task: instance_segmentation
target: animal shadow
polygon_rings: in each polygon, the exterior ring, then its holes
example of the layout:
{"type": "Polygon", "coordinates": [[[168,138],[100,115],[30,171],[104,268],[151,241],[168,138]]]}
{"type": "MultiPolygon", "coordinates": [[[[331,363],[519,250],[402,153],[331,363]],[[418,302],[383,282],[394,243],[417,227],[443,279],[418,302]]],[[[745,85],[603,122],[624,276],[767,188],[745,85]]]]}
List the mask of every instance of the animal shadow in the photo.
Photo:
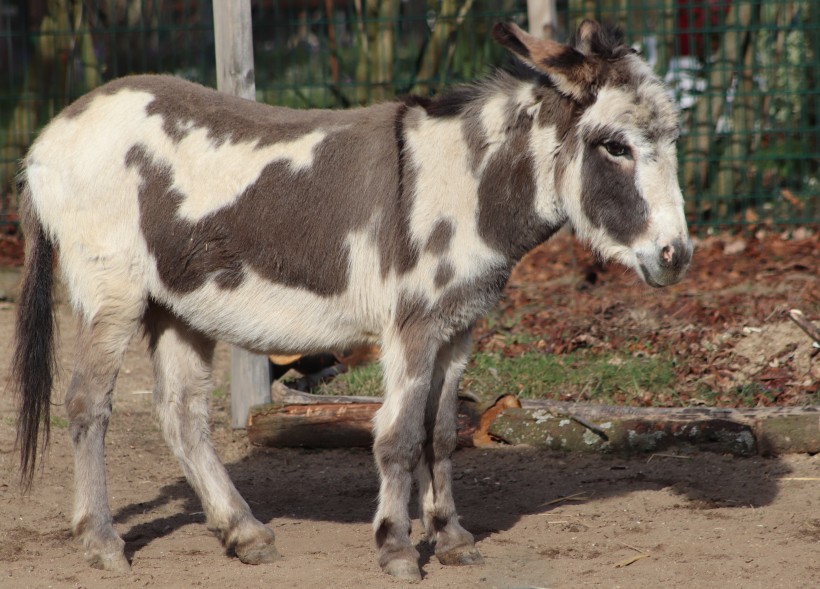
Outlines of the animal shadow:
{"type": "MultiPolygon", "coordinates": [[[[463,449],[454,454],[454,493],[463,525],[481,540],[513,527],[523,515],[549,512],[562,503],[562,498],[581,499],[590,505],[603,499],[648,490],[670,489],[680,497],[682,505],[698,509],[725,507],[760,507],[771,503],[777,492],[777,477],[787,474],[790,469],[776,458],[740,458],[703,452],[672,457],[645,455],[629,457],[556,453],[527,448],[463,449]]],[[[259,521],[268,522],[281,518],[348,523],[369,523],[375,513],[379,484],[371,453],[365,449],[344,449],[322,450],[257,448],[241,460],[226,465],[231,478],[259,521]]],[[[115,514],[115,520],[121,527],[139,515],[161,510],[164,515],[134,524],[124,535],[128,559],[151,542],[184,526],[206,523],[199,500],[182,477],[161,488],[153,500],[125,506],[115,514]],[[168,515],[167,504],[178,501],[180,512],[168,515]]],[[[432,556],[432,550],[424,541],[418,545],[424,565],[432,556]]],[[[414,500],[411,506],[412,517],[417,518],[414,500]]]]}

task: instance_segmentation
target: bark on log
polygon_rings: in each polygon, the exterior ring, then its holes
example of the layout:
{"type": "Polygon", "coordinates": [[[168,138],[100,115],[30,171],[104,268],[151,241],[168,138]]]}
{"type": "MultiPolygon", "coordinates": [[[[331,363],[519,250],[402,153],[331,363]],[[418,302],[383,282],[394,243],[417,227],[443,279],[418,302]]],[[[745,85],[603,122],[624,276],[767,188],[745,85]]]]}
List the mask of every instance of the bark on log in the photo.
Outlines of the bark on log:
{"type": "Polygon", "coordinates": [[[738,409],[697,407],[676,409],[664,408],[640,408],[582,405],[557,402],[524,400],[521,409],[510,409],[501,414],[489,429],[490,435],[511,444],[525,444],[559,450],[614,452],[656,452],[675,447],[693,448],[739,455],[776,454],[791,452],[820,452],[820,407],[738,409]],[[589,422],[606,434],[606,440],[577,420],[589,422]]]}
{"type": "MultiPolygon", "coordinates": [[[[273,403],[252,408],[248,417],[247,430],[251,443],[264,446],[328,448],[333,447],[366,447],[372,444],[372,420],[382,403],[382,399],[377,397],[364,397],[316,395],[293,390],[275,381],[272,388],[273,403]]],[[[473,401],[461,398],[458,407],[457,423],[459,447],[472,447],[474,436],[479,426],[480,414],[473,401]]]]}
{"type": "Polygon", "coordinates": [[[373,417],[382,403],[316,403],[307,405],[284,405],[272,404],[253,408],[249,416],[247,430],[251,443],[266,446],[326,448],[337,447],[366,447],[372,444],[371,430],[373,417]]]}

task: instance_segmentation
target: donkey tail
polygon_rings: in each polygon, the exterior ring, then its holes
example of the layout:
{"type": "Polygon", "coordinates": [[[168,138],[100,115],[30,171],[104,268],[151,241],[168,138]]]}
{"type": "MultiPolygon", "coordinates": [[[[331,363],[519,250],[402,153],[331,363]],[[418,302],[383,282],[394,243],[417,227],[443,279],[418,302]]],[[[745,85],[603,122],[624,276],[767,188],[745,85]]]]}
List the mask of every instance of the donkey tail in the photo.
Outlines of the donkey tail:
{"type": "Polygon", "coordinates": [[[38,445],[41,439],[43,449],[47,445],[49,437],[50,413],[50,400],[55,364],[54,337],[56,323],[53,305],[53,247],[31,206],[29,190],[27,186],[21,196],[21,208],[23,212],[23,229],[27,240],[25,269],[17,311],[15,346],[12,361],[12,383],[18,403],[17,432],[16,442],[20,450],[21,482],[24,489],[30,488],[34,476],[38,445]]]}

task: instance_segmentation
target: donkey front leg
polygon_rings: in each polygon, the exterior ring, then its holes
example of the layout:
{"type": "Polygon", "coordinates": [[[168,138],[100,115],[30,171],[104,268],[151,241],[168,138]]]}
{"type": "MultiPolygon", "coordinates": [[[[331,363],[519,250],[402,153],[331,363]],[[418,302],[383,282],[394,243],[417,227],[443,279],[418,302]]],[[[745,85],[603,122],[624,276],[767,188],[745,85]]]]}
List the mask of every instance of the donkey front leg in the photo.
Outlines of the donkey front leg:
{"type": "Polygon", "coordinates": [[[381,362],[384,370],[385,402],[374,418],[374,453],[381,480],[378,507],[374,522],[375,538],[379,553],[379,564],[384,571],[399,578],[416,581],[421,578],[418,562],[419,554],[410,541],[411,525],[408,510],[413,481],[412,474],[421,457],[424,438],[424,416],[427,397],[429,393],[437,345],[422,333],[410,334],[405,330],[390,334],[382,343],[381,362]]]}
{"type": "Polygon", "coordinates": [[[483,563],[483,558],[476,548],[473,536],[461,526],[456,510],[452,490],[452,467],[451,456],[457,445],[457,397],[459,381],[469,357],[471,339],[469,331],[456,335],[451,342],[440,350],[437,358],[431,392],[427,402],[425,422],[426,436],[423,456],[416,469],[419,488],[420,510],[427,540],[435,543],[435,554],[443,565],[465,565],[483,563]]]}
{"type": "Polygon", "coordinates": [[[180,463],[187,479],[201,500],[209,528],[217,535],[228,550],[233,549],[242,562],[252,564],[271,562],[279,557],[275,547],[273,531],[254,518],[248,505],[236,490],[210,441],[208,426],[208,395],[210,391],[214,342],[189,328],[163,310],[152,308],[146,318],[146,327],[155,370],[155,401],[158,417],[166,441],[180,463]]]}

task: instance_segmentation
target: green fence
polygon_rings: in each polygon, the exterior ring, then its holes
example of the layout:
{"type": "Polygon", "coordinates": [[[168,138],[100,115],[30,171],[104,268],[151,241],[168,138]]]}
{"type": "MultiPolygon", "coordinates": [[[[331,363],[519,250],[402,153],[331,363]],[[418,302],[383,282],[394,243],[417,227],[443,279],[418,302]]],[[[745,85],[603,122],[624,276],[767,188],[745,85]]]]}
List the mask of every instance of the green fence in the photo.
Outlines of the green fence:
{"type": "MultiPolygon", "coordinates": [[[[558,0],[557,36],[563,39],[582,17],[618,23],[669,85],[683,111],[684,134],[679,145],[681,178],[691,223],[701,231],[719,227],[820,225],[820,3],[815,0],[773,0],[758,2],[723,0],[558,0]]],[[[268,0],[252,2],[257,96],[260,101],[299,107],[344,107],[392,98],[395,94],[436,92],[446,86],[484,76],[506,58],[489,39],[489,29],[496,20],[511,20],[527,25],[527,9],[525,0],[482,1],[478,0],[268,0]]],[[[16,231],[15,167],[40,127],[69,102],[107,79],[138,72],[168,72],[210,85],[215,82],[212,0],[0,0],[0,231],[16,231]]]]}

